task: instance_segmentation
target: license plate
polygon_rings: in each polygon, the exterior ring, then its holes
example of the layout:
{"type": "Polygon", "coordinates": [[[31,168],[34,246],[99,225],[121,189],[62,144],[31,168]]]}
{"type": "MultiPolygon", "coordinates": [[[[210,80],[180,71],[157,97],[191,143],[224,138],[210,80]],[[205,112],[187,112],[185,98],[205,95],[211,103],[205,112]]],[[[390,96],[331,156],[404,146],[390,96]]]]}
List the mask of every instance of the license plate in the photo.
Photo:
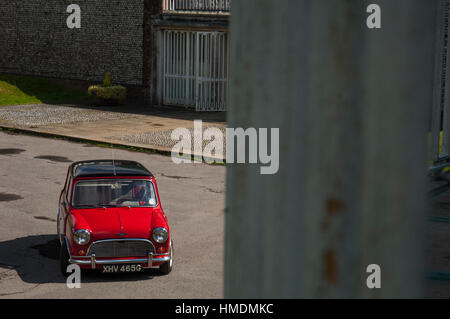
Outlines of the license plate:
{"type": "Polygon", "coordinates": [[[129,264],[125,264],[123,265],[103,265],[102,268],[102,273],[132,273],[141,272],[142,270],[142,266],[138,264],[139,265],[129,264]]]}

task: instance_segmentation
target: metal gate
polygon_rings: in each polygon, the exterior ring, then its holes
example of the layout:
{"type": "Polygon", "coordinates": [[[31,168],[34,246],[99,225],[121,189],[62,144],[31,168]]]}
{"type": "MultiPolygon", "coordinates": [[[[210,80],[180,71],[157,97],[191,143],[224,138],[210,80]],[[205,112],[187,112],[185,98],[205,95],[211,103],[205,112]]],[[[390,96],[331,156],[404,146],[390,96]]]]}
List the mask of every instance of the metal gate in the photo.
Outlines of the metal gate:
{"type": "Polygon", "coordinates": [[[163,104],[195,107],[197,111],[225,111],[227,107],[228,77],[228,59],[229,53],[228,34],[224,32],[207,32],[164,30],[162,37],[162,92],[163,104]]]}
{"type": "Polygon", "coordinates": [[[176,12],[194,12],[207,13],[230,12],[231,6],[231,0],[163,0],[163,11],[176,12]]]}

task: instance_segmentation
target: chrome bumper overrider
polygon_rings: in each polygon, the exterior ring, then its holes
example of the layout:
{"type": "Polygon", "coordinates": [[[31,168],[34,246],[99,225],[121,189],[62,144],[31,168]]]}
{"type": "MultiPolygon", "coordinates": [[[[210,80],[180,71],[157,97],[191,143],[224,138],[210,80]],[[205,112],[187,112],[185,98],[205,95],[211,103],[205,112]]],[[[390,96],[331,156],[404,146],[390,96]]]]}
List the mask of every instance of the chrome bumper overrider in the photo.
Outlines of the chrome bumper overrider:
{"type": "Polygon", "coordinates": [[[158,263],[165,262],[169,261],[171,257],[166,254],[158,255],[150,253],[147,258],[133,259],[105,259],[97,260],[95,254],[84,257],[90,259],[79,259],[76,257],[70,257],[69,262],[73,264],[84,265],[91,265],[91,269],[95,269],[97,265],[126,264],[148,264],[148,267],[142,267],[145,268],[149,268],[153,267],[153,263],[158,263]]]}

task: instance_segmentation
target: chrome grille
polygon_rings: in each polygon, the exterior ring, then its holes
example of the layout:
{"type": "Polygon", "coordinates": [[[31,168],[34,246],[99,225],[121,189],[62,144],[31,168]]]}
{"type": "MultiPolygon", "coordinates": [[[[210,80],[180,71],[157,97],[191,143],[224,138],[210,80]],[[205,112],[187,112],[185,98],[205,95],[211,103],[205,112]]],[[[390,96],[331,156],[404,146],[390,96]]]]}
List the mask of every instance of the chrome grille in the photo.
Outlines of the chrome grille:
{"type": "Polygon", "coordinates": [[[92,243],[89,249],[88,254],[89,255],[95,254],[96,257],[146,257],[150,253],[155,253],[153,245],[150,241],[142,240],[107,240],[105,241],[100,241],[92,243]]]}

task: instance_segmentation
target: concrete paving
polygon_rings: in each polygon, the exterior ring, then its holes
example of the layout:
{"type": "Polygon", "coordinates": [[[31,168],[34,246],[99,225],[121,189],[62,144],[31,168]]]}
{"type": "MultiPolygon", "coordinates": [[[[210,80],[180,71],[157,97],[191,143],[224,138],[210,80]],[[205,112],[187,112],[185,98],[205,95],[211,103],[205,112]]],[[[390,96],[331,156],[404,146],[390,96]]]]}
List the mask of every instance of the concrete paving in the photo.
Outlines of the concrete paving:
{"type": "MultiPolygon", "coordinates": [[[[225,194],[225,167],[202,164],[173,164],[171,157],[95,147],[91,145],[24,135],[11,135],[0,132],[0,298],[219,298],[223,297],[223,250],[225,194]],[[80,289],[69,289],[58,269],[58,245],[55,240],[58,197],[63,185],[68,165],[73,161],[113,157],[117,159],[126,159],[139,161],[156,175],[162,203],[170,224],[175,247],[174,270],[167,276],[160,276],[155,270],[145,274],[105,275],[93,273],[83,275],[80,289]]],[[[89,123],[85,123],[79,134],[89,131],[89,123]]]]}
{"type": "Polygon", "coordinates": [[[133,108],[132,106],[114,107],[55,105],[39,104],[35,105],[20,105],[0,107],[0,128],[14,128],[34,132],[98,142],[129,146],[165,152],[169,152],[176,143],[169,138],[172,130],[180,127],[192,130],[194,126],[194,120],[202,120],[204,129],[208,127],[215,127],[224,132],[226,125],[226,113],[205,113],[167,108],[133,108]]]}

